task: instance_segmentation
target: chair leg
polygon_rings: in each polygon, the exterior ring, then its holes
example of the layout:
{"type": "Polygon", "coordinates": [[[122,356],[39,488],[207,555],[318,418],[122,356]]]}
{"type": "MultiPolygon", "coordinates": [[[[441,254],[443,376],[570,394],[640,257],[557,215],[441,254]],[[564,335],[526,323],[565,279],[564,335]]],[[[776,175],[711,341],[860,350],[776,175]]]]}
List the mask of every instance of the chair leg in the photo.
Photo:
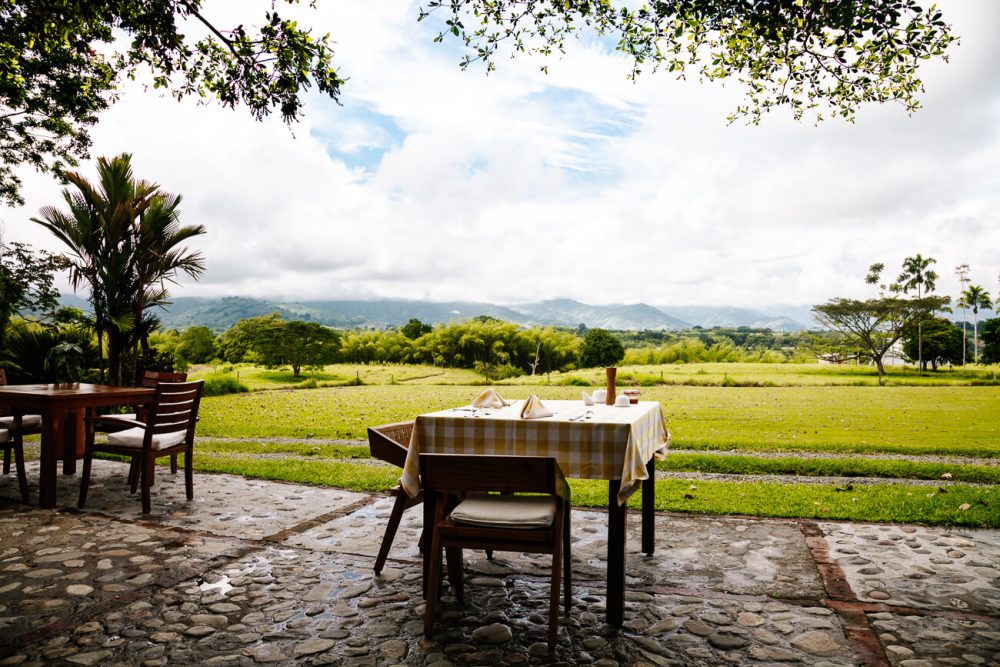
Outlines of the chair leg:
{"type": "Polygon", "coordinates": [[[89,428],[85,438],[85,443],[84,458],[81,476],[80,489],[78,501],[78,508],[83,509],[85,504],[90,480],[94,441],[94,434],[89,428]]]}
{"type": "Polygon", "coordinates": [[[177,455],[173,453],[170,457],[171,471],[172,474],[176,474],[178,469],[177,460],[177,455]]]}
{"type": "MultiPolygon", "coordinates": [[[[14,456],[18,481],[22,502],[28,503],[29,499],[28,487],[23,449],[23,444],[18,436],[18,441],[14,448],[14,456]]],[[[5,460],[9,457],[11,449],[5,449],[5,460]]]]}
{"type": "Polygon", "coordinates": [[[374,570],[376,575],[380,574],[387,559],[388,555],[390,549],[407,504],[407,500],[406,493],[400,487],[395,490],[396,495],[395,500],[375,564],[374,570]]]}
{"type": "MultiPolygon", "coordinates": [[[[193,491],[193,449],[189,448],[185,453],[184,467],[186,495],[187,500],[193,500],[194,496],[193,491]]],[[[176,459],[172,456],[172,460],[176,459]]]]}
{"type": "Polygon", "coordinates": [[[142,510],[143,514],[149,514],[151,511],[150,489],[153,484],[155,461],[154,457],[147,453],[142,455],[140,460],[141,480],[141,494],[142,510]]]}
{"type": "Polygon", "coordinates": [[[572,605],[572,569],[571,546],[571,506],[566,502],[563,532],[563,541],[564,595],[564,604],[565,612],[569,615],[572,605]]]}
{"type": "Polygon", "coordinates": [[[130,462],[128,481],[130,488],[130,493],[135,494],[138,488],[139,478],[139,467],[137,458],[133,457],[130,462]]]}
{"type": "Polygon", "coordinates": [[[459,548],[448,548],[446,551],[446,557],[448,574],[448,578],[454,590],[455,595],[459,602],[464,602],[464,573],[463,550],[459,548]]]}
{"type": "Polygon", "coordinates": [[[3,474],[6,475],[10,473],[11,455],[11,449],[5,449],[3,459],[3,474]]]}

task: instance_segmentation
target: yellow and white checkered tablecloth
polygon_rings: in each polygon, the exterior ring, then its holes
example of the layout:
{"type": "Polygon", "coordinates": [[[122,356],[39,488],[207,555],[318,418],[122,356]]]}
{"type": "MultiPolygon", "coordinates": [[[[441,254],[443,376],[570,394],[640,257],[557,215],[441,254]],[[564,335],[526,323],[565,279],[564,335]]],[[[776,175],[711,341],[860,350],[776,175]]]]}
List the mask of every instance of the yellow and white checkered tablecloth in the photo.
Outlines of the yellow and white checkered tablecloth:
{"type": "Polygon", "coordinates": [[[421,452],[484,455],[554,456],[565,474],[569,478],[622,480],[617,502],[623,504],[647,476],[646,463],[652,458],[663,459],[670,440],[660,403],[651,401],[623,407],[600,405],[586,406],[580,401],[545,401],[544,405],[555,413],[552,417],[537,419],[521,419],[519,414],[524,401],[517,401],[506,408],[473,410],[466,407],[419,415],[416,419],[400,484],[411,497],[419,494],[419,456],[421,452]],[[591,419],[569,421],[584,414],[588,409],[593,412],[591,419]]]}

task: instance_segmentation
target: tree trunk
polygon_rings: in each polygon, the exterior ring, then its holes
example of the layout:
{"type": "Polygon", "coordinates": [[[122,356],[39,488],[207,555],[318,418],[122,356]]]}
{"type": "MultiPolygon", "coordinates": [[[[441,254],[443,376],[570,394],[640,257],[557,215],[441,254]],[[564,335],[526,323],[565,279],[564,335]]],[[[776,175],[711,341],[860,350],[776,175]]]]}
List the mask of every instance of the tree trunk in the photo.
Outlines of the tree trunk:
{"type": "Polygon", "coordinates": [[[884,379],[885,371],[881,355],[873,357],[877,368],[878,373],[879,385],[884,387],[885,381],[884,379]]]}
{"type": "Polygon", "coordinates": [[[977,311],[974,310],[974,356],[974,363],[978,364],[979,353],[978,348],[978,326],[977,311]]]}
{"type": "Polygon", "coordinates": [[[293,364],[291,365],[293,372],[293,377],[298,378],[300,374],[300,370],[301,366],[299,365],[293,364]]]}

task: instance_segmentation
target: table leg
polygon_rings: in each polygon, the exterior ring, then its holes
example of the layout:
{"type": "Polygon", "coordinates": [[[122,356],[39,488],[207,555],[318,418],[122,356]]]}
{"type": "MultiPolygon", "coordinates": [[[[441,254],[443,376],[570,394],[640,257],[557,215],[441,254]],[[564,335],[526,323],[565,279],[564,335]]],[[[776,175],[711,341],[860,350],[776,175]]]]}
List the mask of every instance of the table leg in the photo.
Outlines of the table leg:
{"type": "Polygon", "coordinates": [[[618,504],[617,497],[621,484],[621,480],[609,480],[608,521],[608,535],[606,615],[608,625],[617,628],[623,626],[624,616],[625,566],[626,542],[626,507],[618,504]]]}
{"type": "Polygon", "coordinates": [[[423,507],[423,524],[421,542],[424,546],[421,552],[422,560],[423,582],[423,597],[427,599],[427,591],[429,578],[431,543],[431,530],[433,526],[436,508],[437,496],[433,493],[425,493],[423,507]]]}
{"type": "Polygon", "coordinates": [[[76,473],[76,462],[83,454],[84,432],[84,423],[85,409],[73,409],[65,412],[64,416],[65,420],[63,462],[63,474],[72,475],[76,473]]]}
{"type": "Polygon", "coordinates": [[[40,445],[39,504],[40,508],[50,508],[56,504],[56,478],[59,455],[64,446],[63,433],[63,415],[61,410],[48,407],[43,414],[43,427],[40,445]]]}
{"type": "Polygon", "coordinates": [[[653,555],[655,547],[655,466],[653,458],[647,464],[647,479],[643,480],[641,488],[642,498],[642,552],[649,556],[653,555]]]}

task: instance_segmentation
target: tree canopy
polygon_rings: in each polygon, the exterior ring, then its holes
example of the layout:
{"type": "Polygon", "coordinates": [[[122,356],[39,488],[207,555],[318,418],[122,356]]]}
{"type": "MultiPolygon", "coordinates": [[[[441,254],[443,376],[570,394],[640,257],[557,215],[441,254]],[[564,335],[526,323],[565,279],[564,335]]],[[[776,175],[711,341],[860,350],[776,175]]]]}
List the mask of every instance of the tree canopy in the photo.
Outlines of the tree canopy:
{"type": "MultiPolygon", "coordinates": [[[[918,65],[931,58],[943,58],[955,37],[939,11],[924,9],[922,0],[667,0],[636,7],[623,0],[428,0],[418,17],[441,16],[445,27],[436,41],[452,36],[462,40],[469,50],[461,65],[483,60],[491,70],[502,52],[551,54],[562,52],[567,39],[585,29],[618,42],[616,48],[632,59],[631,75],[661,68],[683,78],[694,67],[702,79],[710,81],[734,78],[746,85],[746,99],[732,114],[756,122],[773,108],[787,107],[797,119],[810,112],[819,120],[827,113],[851,119],[862,103],[896,101],[909,111],[919,108],[918,65]]],[[[0,202],[22,204],[17,164],[61,174],[89,155],[90,131],[101,113],[114,103],[122,80],[151,75],[153,86],[179,98],[190,96],[213,99],[228,107],[244,105],[258,120],[276,111],[290,124],[302,114],[302,95],[312,87],[336,101],[346,80],[335,70],[329,34],[319,35],[278,13],[278,0],[256,21],[241,7],[245,19],[233,26],[223,25],[209,0],[19,0],[0,4],[0,202]]]]}
{"type": "Polygon", "coordinates": [[[605,329],[589,329],[583,341],[580,352],[580,363],[582,367],[607,367],[614,366],[623,359],[625,352],[622,343],[605,329]]]}
{"type": "Polygon", "coordinates": [[[915,336],[918,332],[912,330],[904,333],[903,344],[903,352],[910,361],[918,361],[923,369],[926,364],[930,363],[933,371],[937,370],[938,366],[942,364],[961,364],[963,356],[963,345],[966,339],[964,331],[945,318],[931,317],[921,322],[920,337],[915,336]]]}
{"type": "Polygon", "coordinates": [[[492,68],[502,51],[548,54],[564,51],[567,38],[585,29],[616,40],[616,49],[631,59],[633,77],[647,70],[666,70],[682,77],[694,66],[702,79],[711,81],[735,78],[746,87],[746,100],[730,117],[745,117],[754,123],[775,107],[789,107],[797,120],[810,111],[820,121],[825,111],[851,120],[862,103],[896,101],[912,112],[920,106],[916,96],[923,88],[916,69],[923,60],[943,56],[955,38],[939,10],[924,8],[919,0],[668,0],[641,4],[618,0],[429,0],[420,17],[443,12],[446,26],[437,38],[458,37],[471,52],[462,61],[463,67],[479,59],[492,68]]]}
{"type": "Polygon", "coordinates": [[[984,321],[981,331],[981,339],[983,343],[983,348],[980,360],[984,363],[991,364],[1000,363],[1000,318],[993,318],[988,320],[984,321]]]}
{"type": "Polygon", "coordinates": [[[331,65],[332,53],[327,35],[317,38],[271,7],[257,28],[216,26],[204,0],[20,0],[0,4],[0,202],[22,203],[15,165],[28,164],[39,170],[61,173],[87,156],[91,142],[89,133],[99,114],[116,101],[116,90],[123,80],[150,71],[153,84],[180,99],[189,95],[214,98],[225,106],[245,105],[256,119],[277,110],[288,123],[301,116],[302,93],[313,85],[336,101],[343,82],[331,65]]]}

